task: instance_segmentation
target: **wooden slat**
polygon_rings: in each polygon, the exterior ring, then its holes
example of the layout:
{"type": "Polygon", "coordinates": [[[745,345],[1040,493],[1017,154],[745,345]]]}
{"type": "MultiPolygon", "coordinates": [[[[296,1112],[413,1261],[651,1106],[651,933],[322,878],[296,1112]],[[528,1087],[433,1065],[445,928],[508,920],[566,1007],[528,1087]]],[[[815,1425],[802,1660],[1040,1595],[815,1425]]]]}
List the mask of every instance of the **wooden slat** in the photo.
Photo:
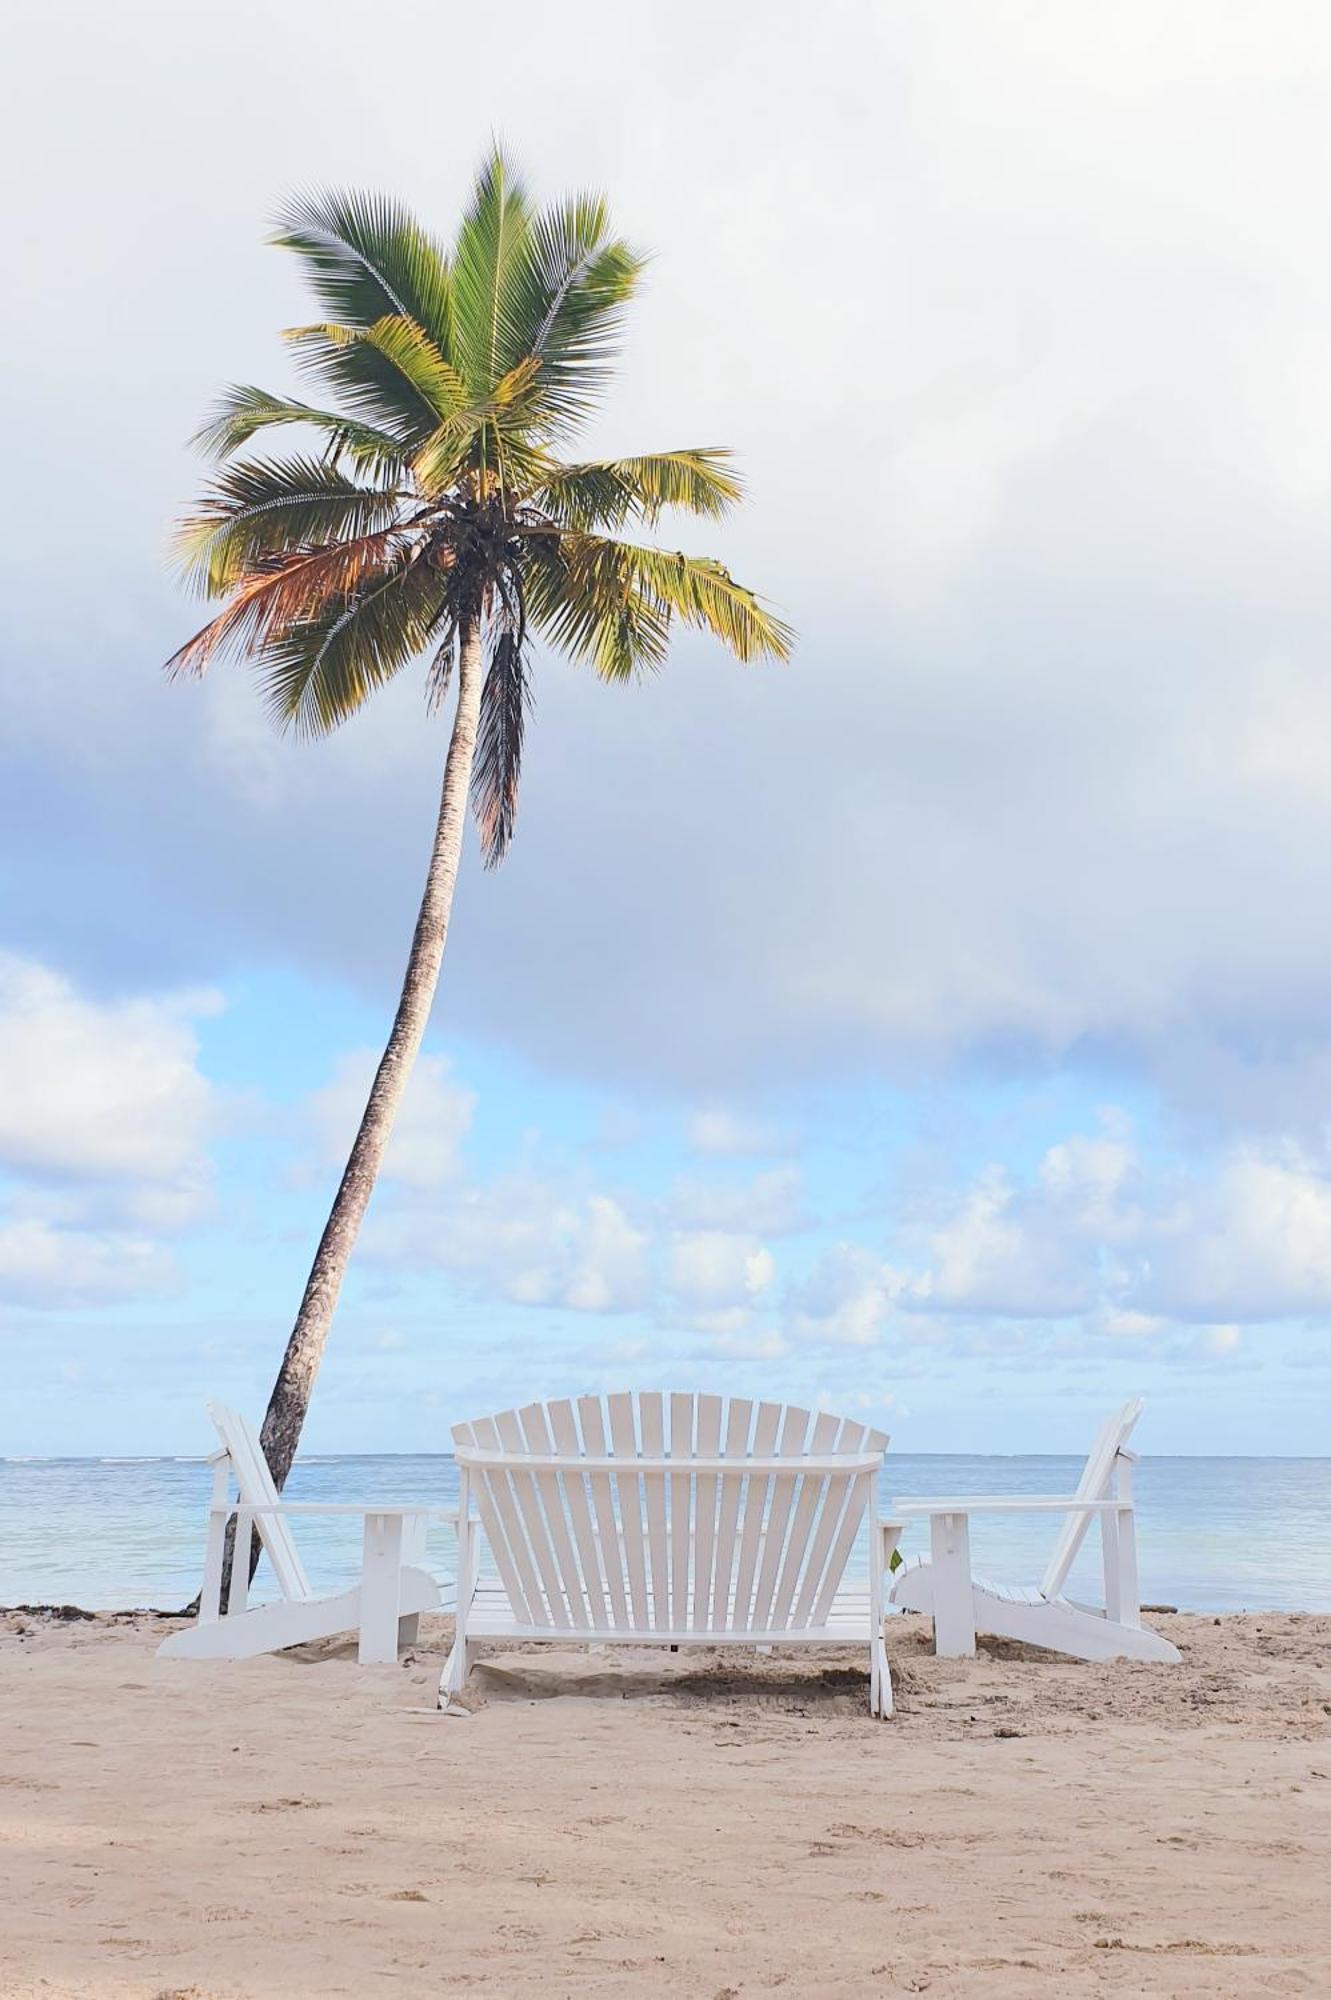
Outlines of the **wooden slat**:
{"type": "MultiPolygon", "coordinates": [[[[1141,1399],[1133,1399],[1111,1415],[1100,1427],[1084,1466],[1075,1495],[1082,1499],[1100,1499],[1107,1495],[1116,1457],[1134,1428],[1142,1408],[1141,1399]]],[[[1064,1521],[1040,1585],[1043,1595],[1051,1598],[1061,1595],[1074,1562],[1092,1522],[1092,1515],[1070,1513],[1064,1521]]]]}
{"type": "MultiPolygon", "coordinates": [[[[669,1613],[669,1553],[666,1506],[666,1476],[663,1470],[643,1470],[642,1479],[651,1570],[651,1589],[654,1625],[658,1629],[668,1629],[671,1624],[669,1613]]],[[[664,1453],[664,1419],[663,1398],[659,1392],[641,1392],[639,1399],[641,1450],[644,1458],[661,1458],[664,1453]]]]}
{"type": "MultiPolygon", "coordinates": [[[[693,1630],[707,1630],[712,1613],[711,1591],[716,1549],[718,1476],[713,1473],[697,1475],[695,1501],[693,1630]]],[[[697,1454],[702,1457],[719,1455],[722,1404],[720,1396],[702,1394],[697,1397],[697,1454]]]]}
{"type": "MultiPolygon", "coordinates": [[[[671,1561],[670,1596],[670,1623],[676,1627],[689,1624],[689,1588],[692,1542],[692,1476],[687,1470],[680,1474],[671,1474],[669,1484],[670,1509],[669,1530],[671,1561]]],[[[692,1456],[695,1400],[692,1395],[672,1393],[670,1397],[670,1456],[684,1463],[692,1456]]]]}
{"type": "MultiPolygon", "coordinates": [[[[261,1510],[278,1506],[279,1498],[258,1434],[245,1416],[221,1403],[209,1404],[210,1415],[230,1458],[241,1501],[261,1510]]],[[[295,1601],[310,1599],[312,1589],[286,1519],[282,1515],[269,1512],[245,1521],[243,1529],[237,1520],[236,1548],[246,1551],[246,1560],[233,1563],[233,1578],[236,1570],[244,1567],[248,1583],[248,1552],[255,1523],[283,1597],[295,1601]]]]}
{"type": "MultiPolygon", "coordinates": [[[[559,1599],[551,1602],[555,1625],[576,1629],[594,1624],[584,1592],[579,1560],[570,1535],[563,1478],[558,1472],[543,1470],[534,1474],[566,1609],[562,1615],[559,1599]]],[[[524,1407],[518,1413],[523,1436],[529,1449],[535,1452],[550,1452],[554,1446],[544,1405],[535,1403],[524,1407]]]]}
{"type": "MultiPolygon", "coordinates": [[[[508,1472],[488,1468],[472,1474],[481,1524],[514,1609],[524,1606],[523,1621],[529,1624],[545,1623],[539,1584],[521,1526],[508,1472]]],[[[470,1425],[456,1425],[453,1430],[454,1443],[473,1443],[483,1449],[496,1449],[500,1442],[493,1418],[483,1418],[470,1425]]]]}
{"type": "MultiPolygon", "coordinates": [[[[713,1628],[722,1631],[730,1628],[733,1563],[736,1547],[736,1531],[744,1484],[743,1470],[722,1473],[720,1484],[718,1529],[713,1584],[713,1628]]],[[[749,1400],[732,1398],[727,1413],[725,1455],[740,1465],[748,1443],[753,1407],[749,1400]]]]}
{"type": "MultiPolygon", "coordinates": [[[[849,1555],[868,1503],[872,1481],[878,1475],[867,1472],[855,1472],[849,1479],[845,1505],[831,1542],[825,1570],[813,1603],[811,1621],[816,1624],[826,1618],[829,1606],[842,1580],[849,1555]]],[[[860,1450],[875,1434],[858,1425],[846,1425],[838,1446],[847,1453],[860,1450]],[[856,1435],[853,1445],[847,1438],[847,1432],[853,1429],[856,1435]]]]}
{"type": "Polygon", "coordinates": [[[612,1442],[616,1456],[625,1460],[625,1470],[614,1475],[619,1521],[628,1576],[633,1628],[643,1631],[650,1629],[641,1487],[636,1465],[637,1445],[631,1396],[616,1392],[607,1398],[612,1442]]]}
{"type": "MultiPolygon", "coordinates": [[[[796,1627],[812,1622],[813,1607],[826,1575],[828,1562],[845,1508],[851,1496],[851,1474],[832,1473],[828,1478],[804,1576],[797,1596],[792,1622],[796,1627]]],[[[838,1455],[849,1455],[855,1445],[866,1433],[863,1425],[846,1420],[840,1426],[836,1448],[838,1455]]]]}
{"type": "MultiPolygon", "coordinates": [[[[632,1623],[626,1591],[624,1542],[616,1515],[610,1475],[603,1470],[588,1475],[600,1544],[600,1550],[611,1613],[610,1622],[618,1629],[630,1629],[632,1623]]],[[[585,1454],[594,1457],[603,1457],[608,1449],[604,1413],[599,1397],[582,1396],[577,1403],[585,1454]]]]}
{"type": "MultiPolygon", "coordinates": [[[[592,1625],[605,1626],[607,1618],[596,1539],[587,1497],[587,1477],[575,1463],[562,1479],[565,1500],[580,1558],[583,1583],[592,1625]]],[[[556,1446],[574,1462],[579,1456],[578,1439],[572,1404],[566,1399],[551,1401],[547,1411],[556,1446]]]]}
{"type": "MultiPolygon", "coordinates": [[[[763,1539],[770,1475],[750,1472],[746,1476],[733,1609],[734,1629],[744,1632],[750,1628],[755,1575],[763,1539]]],[[[772,1455],[783,1411],[780,1405],[763,1402],[758,1407],[753,1440],[753,1456],[764,1458],[772,1455]]]]}
{"type": "MultiPolygon", "coordinates": [[[[819,1502],[825,1490],[826,1474],[805,1471],[801,1480],[799,1495],[790,1529],[788,1545],[771,1605],[770,1622],[775,1627],[789,1626],[799,1575],[808,1555],[819,1502]]],[[[815,1417],[809,1443],[810,1455],[821,1456],[830,1452],[839,1428],[838,1418],[822,1411],[815,1417]]]]}
{"type": "MultiPolygon", "coordinates": [[[[786,1533],[799,1482],[798,1472],[772,1478],[768,1510],[751,1620],[754,1625],[765,1628],[771,1624],[771,1605],[785,1545],[786,1533]]],[[[789,1406],[784,1413],[778,1449],[783,1457],[797,1459],[803,1452],[810,1422],[810,1412],[796,1406],[789,1406]]]]}
{"type": "MultiPolygon", "coordinates": [[[[515,1508],[539,1582],[540,1595],[546,1611],[546,1621],[559,1628],[568,1625],[568,1615],[563,1600],[557,1564],[545,1524],[534,1473],[514,1468],[509,1475],[515,1508]]],[[[520,1455],[524,1448],[518,1412],[511,1410],[497,1414],[494,1421],[501,1444],[506,1451],[520,1455]]]]}

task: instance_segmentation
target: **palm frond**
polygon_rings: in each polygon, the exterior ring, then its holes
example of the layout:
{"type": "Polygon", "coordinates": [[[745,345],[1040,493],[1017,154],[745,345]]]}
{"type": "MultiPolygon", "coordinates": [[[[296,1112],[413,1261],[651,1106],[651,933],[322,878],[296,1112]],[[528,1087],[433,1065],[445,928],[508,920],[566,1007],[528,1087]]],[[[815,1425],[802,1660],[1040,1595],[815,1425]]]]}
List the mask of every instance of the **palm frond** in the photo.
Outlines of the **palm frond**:
{"type": "Polygon", "coordinates": [[[575,528],[615,527],[635,517],[652,526],[667,507],[713,518],[721,517],[743,496],[742,480],[729,468],[730,452],[715,446],[557,467],[531,497],[560,522],[575,528]]]}
{"type": "Polygon", "coordinates": [[[279,726],[302,735],[322,735],[333,730],[428,646],[442,615],[443,584],[440,575],[410,549],[398,549],[379,573],[367,572],[348,601],[330,604],[320,613],[277,634],[257,660],[260,682],[271,714],[279,726]]]}
{"type": "Polygon", "coordinates": [[[556,648],[591,665],[603,680],[622,680],[663,665],[668,651],[670,620],[668,606],[641,588],[619,553],[620,544],[587,536],[543,542],[535,539],[527,546],[526,605],[532,622],[556,648]]]}
{"type": "Polygon", "coordinates": [[[531,253],[531,209],[524,187],[502,151],[496,148],[483,166],[458,233],[451,260],[455,361],[475,402],[489,401],[498,383],[530,353],[527,335],[539,318],[539,279],[531,253]]]}
{"type": "Polygon", "coordinates": [[[542,409],[552,433],[563,434],[584,421],[605,387],[618,347],[625,311],[647,261],[621,240],[610,238],[607,204],[601,195],[585,194],[545,209],[531,226],[532,257],[538,281],[540,318],[528,329],[526,349],[541,360],[540,390],[542,409]]]}
{"type": "Polygon", "coordinates": [[[279,397],[252,385],[232,385],[219,400],[207,422],[196,433],[193,442],[210,456],[227,458],[261,430],[279,426],[306,426],[327,437],[330,457],[346,456],[359,465],[400,473],[404,464],[404,448],[401,440],[387,432],[334,411],[323,410],[289,398],[279,397]]]}
{"type": "Polygon", "coordinates": [[[740,660],[789,657],[794,633],[716,561],[634,545],[612,538],[569,531],[535,560],[528,600],[532,616],[556,645],[593,665],[603,678],[618,679],[664,660],[672,621],[676,617],[721,639],[740,660]]]}
{"type": "Polygon", "coordinates": [[[440,403],[449,400],[451,370],[417,328],[418,344],[401,331],[414,323],[390,317],[369,328],[357,328],[330,321],[286,329],[283,338],[294,351],[299,366],[329,386],[359,420],[397,435],[410,450],[428,439],[440,421],[440,403]],[[430,365],[431,354],[438,364],[438,373],[430,365]]]}
{"type": "Polygon", "coordinates": [[[767,608],[755,593],[736,582],[723,565],[715,560],[614,541],[600,545],[614,550],[637,586],[688,624],[715,635],[742,663],[761,658],[788,660],[796,637],[792,629],[767,608]]]}
{"type": "Polygon", "coordinates": [[[202,675],[214,660],[229,653],[240,658],[255,658],[293,629],[320,619],[330,606],[344,609],[368,577],[382,575],[401,548],[400,530],[393,528],[280,559],[278,566],[256,570],[234,583],[227,606],[168,660],[166,670],[171,675],[202,675]]]}
{"type": "Polygon", "coordinates": [[[405,207],[391,198],[362,191],[302,191],[291,198],[279,216],[273,242],[299,254],[316,295],[334,320],[366,329],[387,315],[413,319],[446,358],[452,359],[450,286],[447,256],[405,207]]]}
{"type": "Polygon", "coordinates": [[[520,624],[499,631],[481,694],[476,754],[472,780],[472,802],[480,833],[483,858],[487,867],[497,866],[506,855],[514,832],[525,724],[532,704],[524,631],[520,624]]]}
{"type": "Polygon", "coordinates": [[[233,461],[220,470],[195,514],[180,523],[173,551],[188,581],[201,595],[218,596],[232,587],[264,559],[292,551],[302,551],[389,527],[397,518],[403,496],[395,488],[362,486],[325,460],[296,457],[285,460],[233,461]]]}

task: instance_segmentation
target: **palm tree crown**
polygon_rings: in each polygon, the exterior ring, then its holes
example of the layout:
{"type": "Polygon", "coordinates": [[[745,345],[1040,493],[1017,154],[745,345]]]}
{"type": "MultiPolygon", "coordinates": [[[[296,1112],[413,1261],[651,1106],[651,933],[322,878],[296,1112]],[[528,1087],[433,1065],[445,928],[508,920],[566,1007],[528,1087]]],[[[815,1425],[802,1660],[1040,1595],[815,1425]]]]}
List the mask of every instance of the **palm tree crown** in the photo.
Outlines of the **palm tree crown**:
{"type": "Polygon", "coordinates": [[[620,530],[655,523],[666,508],[719,517],[741,496],[726,450],[702,448],[585,463],[560,456],[599,398],[644,261],[611,234],[604,199],[585,195],[538,211],[498,150],[484,165],[450,254],[394,201],[358,193],[302,196],[287,207],[274,241],[299,255],[327,318],[285,336],[336,406],[328,410],[245,386],[229,391],[198,440],[223,462],[201,504],[179,531],[179,556],[194,586],[225,606],[169,663],[173,671],[199,672],[225,651],[253,662],[277,723],[308,734],[331,731],[419,654],[430,654],[430,698],[443,695],[464,639],[480,635],[486,657],[472,793],[487,863],[501,859],[512,836],[534,635],[616,681],[663,662],[674,619],[712,631],[741,660],[789,655],[792,633],[718,562],[622,539],[620,530]],[[280,425],[304,427],[319,446],[287,456],[232,456],[262,433],[280,425]]]}

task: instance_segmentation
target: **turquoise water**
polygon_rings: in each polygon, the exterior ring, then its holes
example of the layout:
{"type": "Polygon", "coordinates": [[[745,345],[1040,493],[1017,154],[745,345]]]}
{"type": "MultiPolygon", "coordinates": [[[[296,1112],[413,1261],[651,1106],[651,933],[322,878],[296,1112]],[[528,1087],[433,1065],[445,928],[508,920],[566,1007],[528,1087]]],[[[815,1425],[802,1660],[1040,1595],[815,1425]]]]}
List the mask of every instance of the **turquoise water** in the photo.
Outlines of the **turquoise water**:
{"type": "MultiPolygon", "coordinates": [[[[211,1473],[201,1461],[165,1460],[77,1460],[0,1461],[0,1604],[70,1602],[92,1609],[181,1606],[198,1588],[211,1473]]],[[[1200,1611],[1267,1609],[1331,1611],[1331,1460],[1327,1459],[1145,1458],[1136,1472],[1142,1599],[1200,1611]]],[[[885,1509],[893,1494],[1068,1493],[1078,1478],[1082,1461],[1072,1458],[915,1456],[890,1454],[882,1486],[885,1509]]],[[[452,1459],[433,1455],[299,1459],[290,1478],[288,1496],[302,1499],[452,1502],[458,1487],[452,1459]]],[[[975,1569],[1013,1583],[1038,1581],[1059,1517],[978,1516],[971,1523],[975,1569]]],[[[359,1524],[343,1518],[293,1524],[314,1586],[335,1589],[356,1580],[359,1524]]],[[[453,1574],[452,1535],[440,1525],[431,1531],[429,1560],[438,1575],[453,1574]]],[[[1074,1572],[1074,1585],[1096,1589],[1098,1542],[1093,1532],[1074,1572]]],[[[905,1547],[920,1547],[925,1531],[915,1526],[905,1547]]]]}

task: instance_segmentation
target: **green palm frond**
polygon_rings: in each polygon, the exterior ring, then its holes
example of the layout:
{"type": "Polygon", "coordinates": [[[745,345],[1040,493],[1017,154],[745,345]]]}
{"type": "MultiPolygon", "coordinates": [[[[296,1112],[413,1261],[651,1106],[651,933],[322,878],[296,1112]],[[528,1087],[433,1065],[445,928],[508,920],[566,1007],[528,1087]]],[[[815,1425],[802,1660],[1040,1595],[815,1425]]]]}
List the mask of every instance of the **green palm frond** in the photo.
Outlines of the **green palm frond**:
{"type": "Polygon", "coordinates": [[[735,581],[719,561],[617,542],[605,544],[612,547],[639,589],[656,599],[687,624],[715,635],[742,663],[764,658],[784,661],[790,657],[795,632],[764,605],[755,593],[735,581]]]}
{"type": "Polygon", "coordinates": [[[325,460],[296,457],[285,460],[232,461],[220,470],[196,513],[180,524],[173,551],[188,581],[200,594],[219,597],[265,559],[386,528],[396,520],[402,496],[394,489],[362,486],[325,460]]]}
{"type": "Polygon", "coordinates": [[[330,323],[291,330],[286,337],[294,343],[324,341],[336,349],[367,348],[386,358],[436,421],[453,421],[467,409],[467,391],[459,375],[416,321],[400,316],[386,316],[365,329],[330,323]]]}
{"type": "Polygon", "coordinates": [[[273,242],[300,255],[315,294],[334,321],[367,328],[388,315],[413,319],[446,358],[452,358],[449,270],[446,254],[401,204],[385,196],[355,190],[298,193],[279,215],[273,242]]]}
{"type": "Polygon", "coordinates": [[[794,633],[716,561],[627,543],[612,538],[569,532],[560,537],[557,550],[538,565],[542,581],[529,597],[533,618],[560,646],[593,664],[605,678],[621,678],[643,665],[657,665],[664,658],[670,625],[675,617],[720,639],[740,661],[788,658],[794,633]]]}
{"type": "Polygon", "coordinates": [[[541,359],[541,406],[552,436],[562,435],[577,427],[594,407],[609,378],[611,364],[618,352],[625,311],[647,261],[621,240],[610,238],[607,206],[602,196],[586,194],[550,207],[532,225],[532,255],[539,278],[540,320],[528,329],[527,350],[541,359]]]}
{"type": "Polygon", "coordinates": [[[575,551],[566,538],[546,544],[533,541],[526,581],[526,600],[531,621],[556,648],[592,666],[602,679],[621,680],[663,665],[669,650],[670,609],[638,585],[614,542],[584,537],[575,551]]]}
{"type": "Polygon", "coordinates": [[[730,452],[712,447],[559,466],[532,497],[562,523],[576,528],[615,527],[634,517],[652,525],[669,507],[712,518],[723,516],[743,495],[742,480],[729,468],[730,452]]]}
{"type": "Polygon", "coordinates": [[[302,370],[316,377],[360,421],[399,437],[410,450],[419,447],[435,430],[440,416],[433,399],[401,364],[401,356],[387,352],[383,338],[370,329],[358,329],[335,323],[320,323],[286,329],[283,336],[302,370]]]}
{"type": "Polygon", "coordinates": [[[497,384],[531,352],[526,335],[539,313],[539,281],[531,257],[531,209],[524,187],[502,152],[496,148],[484,166],[460,228],[451,263],[456,364],[475,403],[489,401],[497,384]]]}
{"type": "Polygon", "coordinates": [[[405,467],[403,442],[389,433],[335,411],[322,410],[293,399],[275,396],[253,385],[234,385],[220,398],[210,418],[195,435],[194,443],[210,456],[225,458],[248,442],[260,430],[280,426],[306,426],[326,436],[331,457],[345,455],[358,465],[379,468],[398,475],[405,467]]]}
{"type": "Polygon", "coordinates": [[[304,736],[330,733],[426,648],[438,626],[443,602],[441,577],[409,551],[395,553],[378,572],[368,571],[348,600],[330,605],[314,618],[295,622],[269,645],[258,663],[260,683],[271,714],[279,726],[304,736]]]}

